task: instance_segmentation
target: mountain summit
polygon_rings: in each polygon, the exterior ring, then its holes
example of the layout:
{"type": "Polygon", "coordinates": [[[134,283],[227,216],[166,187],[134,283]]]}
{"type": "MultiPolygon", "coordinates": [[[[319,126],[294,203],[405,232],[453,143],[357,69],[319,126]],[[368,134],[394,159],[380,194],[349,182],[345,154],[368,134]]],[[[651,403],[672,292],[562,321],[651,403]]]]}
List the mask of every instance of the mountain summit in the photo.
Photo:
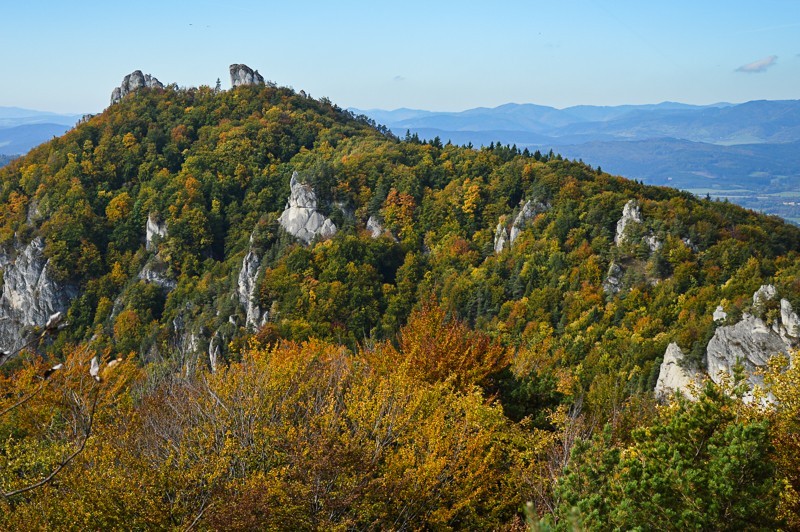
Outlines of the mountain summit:
{"type": "Polygon", "coordinates": [[[86,528],[87,518],[108,528],[320,528],[495,529],[523,523],[517,514],[526,500],[565,524],[576,511],[592,528],[652,528],[651,516],[673,515],[676,529],[724,522],[732,528],[788,520],[796,509],[777,492],[793,486],[795,417],[777,410],[769,420],[754,406],[782,400],[792,382],[773,387],[773,397],[752,387],[780,377],[800,339],[800,228],[737,206],[610,175],[587,163],[498,143],[474,149],[410,135],[403,139],[329,102],[269,83],[245,66],[233,64],[234,88],[179,88],[135,72],[125,79],[117,103],[0,169],[0,350],[0,365],[15,377],[0,379],[0,435],[8,434],[0,470],[0,528],[20,529],[32,515],[54,527],[86,528]],[[705,375],[722,386],[691,390],[691,383],[705,375]],[[65,364],[44,377],[46,365],[35,352],[65,364]],[[653,393],[658,392],[674,406],[662,409],[653,393]],[[674,391],[698,400],[672,399],[674,391]]]}

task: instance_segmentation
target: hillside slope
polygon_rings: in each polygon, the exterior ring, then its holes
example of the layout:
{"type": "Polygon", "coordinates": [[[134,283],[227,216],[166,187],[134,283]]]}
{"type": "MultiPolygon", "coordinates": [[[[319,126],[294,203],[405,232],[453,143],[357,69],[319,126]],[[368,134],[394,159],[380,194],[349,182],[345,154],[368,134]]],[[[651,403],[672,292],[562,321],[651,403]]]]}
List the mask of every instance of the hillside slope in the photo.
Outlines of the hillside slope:
{"type": "Polygon", "coordinates": [[[48,278],[78,296],[68,302],[69,327],[58,342],[87,340],[113,351],[136,350],[146,360],[178,350],[191,359],[203,356],[215,334],[226,338],[222,350],[247,331],[247,303],[252,297],[270,334],[286,338],[328,337],[351,345],[369,338],[392,337],[417,302],[434,294],[447,310],[513,345],[549,344],[547,359],[554,365],[585,364],[584,386],[606,373],[594,362],[612,341],[616,371],[635,371],[625,386],[652,387],[656,363],[669,340],[677,339],[690,352],[711,326],[710,313],[722,298],[740,306],[764,280],[775,278],[792,302],[797,295],[792,276],[800,231],[781,222],[724,203],[703,201],[677,191],[646,186],[597,172],[584,164],[527,157],[505,147],[477,150],[400,141],[385,135],[326,102],[313,101],[286,88],[247,86],[226,92],[201,89],[140,91],[2,170],[3,238],[9,258],[38,236],[43,237],[48,278]],[[277,223],[290,195],[290,179],[294,173],[316,194],[317,209],[339,229],[334,237],[306,246],[277,223]],[[641,231],[660,241],[657,251],[613,243],[624,204],[637,199],[645,219],[641,231]],[[526,223],[512,249],[494,253],[498,221],[509,225],[528,199],[548,206],[526,223]],[[630,265],[618,296],[604,293],[603,284],[611,262],[630,265]],[[369,217],[382,227],[372,239],[365,230],[369,217]],[[166,232],[153,243],[150,224],[166,232]],[[242,277],[243,261],[250,252],[252,264],[242,277]]]}
{"type": "MultiPolygon", "coordinates": [[[[0,488],[17,487],[58,465],[64,449],[86,449],[84,459],[38,495],[0,499],[4,523],[13,529],[34,516],[55,526],[86,528],[88,516],[114,526],[251,527],[268,522],[276,528],[495,528],[511,522],[526,499],[563,520],[578,506],[595,528],[646,526],[651,513],[627,514],[622,510],[652,503],[647,477],[639,480],[631,457],[649,456],[677,483],[687,467],[698,473],[675,493],[699,493],[710,506],[679,518],[711,525],[745,494],[759,503],[731,521],[732,526],[775,516],[778,486],[793,486],[791,437],[781,448],[781,479],[770,461],[769,435],[758,415],[712,388],[696,403],[658,410],[652,397],[665,353],[680,353],[687,372],[706,368],[709,342],[741,323],[754,323],[791,347],[800,335],[792,309],[800,308],[800,229],[733,205],[611,176],[583,163],[498,146],[476,149],[399,138],[333,105],[271,84],[244,84],[232,90],[139,88],[102,113],[0,169],[0,233],[3,291],[0,297],[0,346],[4,355],[3,402],[46,389],[16,415],[0,418],[0,435],[8,442],[0,488]],[[65,395],[38,378],[47,366],[37,357],[13,357],[27,348],[63,361],[65,395]],[[662,461],[688,450],[690,465],[662,461]],[[39,422],[68,411],[73,423],[39,422]],[[95,405],[105,412],[92,430],[95,405]],[[594,491],[607,488],[601,509],[594,491]],[[720,485],[715,466],[730,473],[720,485]]],[[[774,439],[793,434],[792,413],[776,421],[774,439]]],[[[685,500],[662,486],[666,502],[685,500]]]]}

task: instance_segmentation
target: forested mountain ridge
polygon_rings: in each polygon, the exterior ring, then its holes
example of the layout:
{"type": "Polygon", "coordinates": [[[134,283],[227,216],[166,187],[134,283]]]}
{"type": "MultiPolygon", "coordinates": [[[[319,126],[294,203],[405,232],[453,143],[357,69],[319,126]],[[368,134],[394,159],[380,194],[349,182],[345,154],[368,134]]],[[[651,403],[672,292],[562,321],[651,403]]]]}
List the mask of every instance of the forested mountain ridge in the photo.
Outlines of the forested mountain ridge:
{"type": "MultiPolygon", "coordinates": [[[[662,423],[663,431],[699,413],[686,402],[670,414],[648,410],[664,350],[675,341],[693,365],[703,366],[706,345],[715,331],[714,308],[723,303],[731,322],[752,309],[752,293],[768,282],[796,309],[800,300],[800,229],[733,205],[611,176],[585,164],[497,145],[478,150],[395,136],[329,103],[272,84],[250,84],[224,92],[208,87],[139,89],[72,130],[0,169],[0,195],[4,317],[23,325],[1,337],[6,352],[37,344],[49,311],[64,310],[64,325],[38,347],[52,356],[79,365],[91,352],[107,359],[126,358],[119,376],[139,383],[122,402],[103,387],[102,403],[127,421],[100,426],[117,439],[132,438],[121,460],[131,477],[155,467],[165,475],[148,481],[153,494],[192,491],[172,500],[163,522],[188,525],[196,515],[209,528],[232,523],[231,506],[218,502],[206,513],[203,500],[238,501],[247,493],[253,515],[282,501],[298,504],[268,515],[275,526],[389,526],[392,511],[374,498],[383,489],[405,503],[397,527],[489,528],[512,521],[522,502],[535,498],[538,512],[578,506],[593,523],[641,523],[636,516],[586,504],[586,471],[574,469],[561,486],[540,469],[551,444],[579,425],[586,441],[595,428],[610,420],[615,445],[647,448],[649,435],[632,436],[631,427],[662,423]],[[230,408],[238,403],[268,416],[270,409],[288,414],[276,431],[297,447],[273,449],[275,456],[249,456],[248,438],[275,438],[261,432],[244,434],[230,408]],[[381,439],[371,458],[363,455],[375,437],[366,417],[347,406],[357,397],[359,410],[387,414],[396,400],[409,415],[403,440],[381,439]],[[336,229],[304,241],[290,234],[286,220],[302,217],[336,229]],[[447,475],[436,469],[435,435],[443,430],[445,444],[460,452],[447,475]],[[207,441],[199,435],[211,429],[189,412],[193,403],[229,428],[207,441]],[[254,403],[261,385],[285,391],[297,404],[254,403]],[[157,410],[164,406],[186,416],[185,430],[158,435],[170,422],[157,410]],[[466,451],[458,428],[448,422],[460,414],[475,432],[466,451]],[[302,505],[321,484],[332,511],[302,505]],[[200,461],[189,467],[189,456],[212,456],[214,479],[200,461]],[[414,470],[429,484],[413,487],[402,479],[414,470]],[[312,462],[318,483],[295,477],[312,462]],[[327,405],[295,418],[291,412],[316,402],[327,405]],[[333,453],[311,459],[300,450],[311,448],[333,453]],[[431,463],[413,462],[424,447],[432,454],[431,463]],[[650,401],[639,417],[630,401],[650,401]],[[168,480],[180,461],[183,480],[168,480]],[[619,226],[624,209],[636,220],[619,226]],[[298,419],[315,421],[298,433],[298,419]],[[133,377],[143,364],[148,376],[133,377]],[[154,451],[140,456],[137,444],[154,451]]],[[[768,431],[728,415],[740,406],[711,390],[699,404],[712,404],[719,430],[751,430],[758,459],[770,454],[768,431]]],[[[78,523],[34,495],[15,505],[52,523],[78,523]]],[[[758,471],[743,461],[748,486],[760,489],[776,478],[777,466],[758,471]]],[[[88,483],[102,499],[102,482],[76,474],[46,488],[52,492],[88,483]]],[[[4,384],[24,388],[38,363],[18,358],[4,367],[27,375],[4,384]]],[[[144,507],[107,508],[110,527],[145,514],[144,507]]],[[[31,471],[20,465],[17,479],[0,477],[12,487],[54,463],[52,455],[31,471]]],[[[779,494],[770,492],[753,512],[762,517],[774,512],[779,494]]],[[[36,433],[3,418],[1,435],[36,433]]],[[[599,440],[578,449],[576,461],[604,450],[599,440]]],[[[116,444],[96,442],[94,452],[111,452],[116,444]]],[[[792,516],[797,501],[788,500],[781,515],[792,516]]],[[[718,447],[730,444],[733,432],[719,435],[718,447]]],[[[608,500],[623,494],[609,485],[608,500]]],[[[725,509],[708,509],[708,519],[725,509]]]]}
{"type": "Polygon", "coordinates": [[[795,100],[780,101],[751,101],[738,104],[718,104],[698,106],[666,102],[657,105],[581,106],[558,109],[530,104],[507,104],[492,108],[478,108],[449,113],[401,109],[394,111],[370,110],[362,112],[402,135],[408,130],[424,139],[438,138],[460,144],[485,145],[498,142],[545,152],[553,150],[571,158],[588,161],[613,173],[641,180],[648,184],[668,186],[685,190],[701,196],[724,199],[755,210],[778,215],[796,224],[800,222],[797,198],[800,194],[796,144],[800,138],[800,102],[795,100]]]}

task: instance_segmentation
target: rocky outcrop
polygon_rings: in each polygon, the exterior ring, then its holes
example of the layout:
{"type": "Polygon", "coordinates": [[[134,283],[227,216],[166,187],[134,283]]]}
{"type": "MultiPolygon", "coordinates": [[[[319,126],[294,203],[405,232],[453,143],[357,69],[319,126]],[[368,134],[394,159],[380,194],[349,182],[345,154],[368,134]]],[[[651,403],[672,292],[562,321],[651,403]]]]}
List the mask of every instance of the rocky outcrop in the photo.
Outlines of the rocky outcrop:
{"type": "Polygon", "coordinates": [[[26,328],[45,326],[51,317],[60,312],[66,312],[72,299],[77,296],[77,291],[72,287],[61,285],[52,278],[50,261],[44,255],[44,240],[39,237],[23,247],[18,248],[14,256],[0,252],[0,266],[3,270],[3,284],[0,299],[0,350],[7,352],[14,352],[24,344],[26,328]]]}
{"type": "Polygon", "coordinates": [[[618,264],[612,262],[609,266],[606,277],[603,283],[603,289],[606,294],[611,295],[618,293],[621,289],[623,270],[618,264]]]}
{"type": "Polygon", "coordinates": [[[168,234],[167,227],[165,222],[159,223],[154,213],[150,213],[146,223],[146,251],[155,251],[159,242],[166,238],[168,234]]]}
{"type": "Polygon", "coordinates": [[[781,323],[785,330],[785,334],[794,339],[800,338],[800,319],[792,307],[789,301],[785,299],[781,299],[780,303],[781,323]]]}
{"type": "Polygon", "coordinates": [[[617,246],[619,246],[627,240],[627,229],[633,224],[639,224],[643,223],[643,219],[640,206],[636,200],[629,200],[625,205],[623,209],[622,217],[618,220],[616,228],[616,233],[614,241],[617,246]]]}
{"type": "MultiPolygon", "coordinates": [[[[168,268],[160,253],[157,253],[149,259],[137,276],[141,280],[148,283],[156,284],[168,292],[174,290],[177,286],[177,282],[168,275],[168,268]]],[[[146,225],[146,239],[145,243],[147,251],[158,252],[158,245],[168,234],[167,226],[165,222],[159,223],[154,213],[149,213],[146,225]]]]}
{"type": "Polygon", "coordinates": [[[35,227],[38,221],[40,221],[42,217],[40,212],[38,200],[34,198],[30,201],[28,205],[26,219],[26,223],[30,226],[35,227]]]}
{"type": "Polygon", "coordinates": [[[505,216],[501,217],[495,231],[494,242],[494,250],[497,255],[506,248],[512,246],[520,234],[537,215],[546,211],[549,207],[545,204],[536,200],[528,200],[524,204],[512,223],[511,227],[507,229],[505,216]]]}
{"type": "Polygon", "coordinates": [[[503,216],[497,226],[494,237],[494,250],[496,254],[500,253],[508,246],[509,242],[509,235],[506,229],[505,224],[505,219],[503,216]]]}
{"type": "Polygon", "coordinates": [[[529,222],[535,218],[535,216],[547,210],[547,205],[535,200],[528,200],[523,206],[521,210],[516,217],[509,232],[509,244],[512,246],[519,235],[527,226],[529,222]]]}
{"type": "Polygon", "coordinates": [[[231,64],[229,69],[232,87],[237,87],[243,85],[264,85],[265,81],[262,75],[256,70],[255,71],[246,65],[242,64],[231,64]]]}
{"type": "MultiPolygon", "coordinates": [[[[733,379],[735,366],[741,365],[743,375],[751,389],[763,385],[763,380],[758,371],[766,366],[770,358],[779,354],[790,356],[800,341],[800,320],[788,300],[780,299],[780,318],[769,325],[761,318],[749,313],[744,313],[740,321],[733,325],[717,327],[706,349],[706,375],[717,384],[733,379]]],[[[665,397],[664,390],[671,388],[686,392],[683,382],[684,375],[670,366],[670,361],[674,359],[681,360],[672,344],[662,364],[656,391],[657,396],[665,397]]],[[[753,295],[753,307],[757,313],[768,301],[774,300],[777,296],[777,291],[773,285],[763,285],[753,295]]],[[[716,323],[721,323],[728,318],[721,305],[716,308],[713,316],[716,323]]],[[[687,372],[686,374],[690,379],[700,379],[704,374],[687,372]]],[[[752,394],[747,394],[744,400],[752,400],[752,394]]],[[[765,401],[770,402],[775,398],[767,397],[765,401]]]]}
{"type": "Polygon", "coordinates": [[[220,335],[219,331],[216,331],[209,342],[208,352],[209,358],[209,365],[212,373],[216,371],[221,360],[221,347],[225,339],[220,335]]]}
{"type": "Polygon", "coordinates": [[[756,371],[767,364],[768,360],[776,354],[788,354],[792,346],[784,341],[776,327],[770,327],[761,319],[752,315],[745,313],[740,321],[734,325],[718,327],[707,348],[707,371],[710,378],[716,383],[720,383],[725,379],[733,377],[735,367],[738,362],[742,365],[746,379],[751,386],[761,385],[763,381],[756,371]]]}
{"type": "Polygon", "coordinates": [[[383,226],[377,217],[373,216],[370,216],[366,223],[366,228],[370,233],[372,238],[375,239],[379,238],[385,231],[383,226]]]}
{"type": "Polygon", "coordinates": [[[297,172],[294,172],[290,181],[291,191],[289,199],[285,209],[277,221],[289,233],[308,244],[316,237],[327,238],[332,237],[337,231],[335,224],[317,211],[317,198],[312,186],[299,182],[297,172]]]}
{"type": "Polygon", "coordinates": [[[129,94],[143,88],[164,88],[164,85],[156,78],[148,74],[143,74],[140,70],[137,70],[125,76],[120,86],[115,88],[112,92],[111,99],[111,104],[115,104],[129,94]]]}
{"type": "Polygon", "coordinates": [[[260,273],[261,265],[261,259],[251,246],[247,254],[244,258],[238,279],[237,288],[237,292],[240,303],[245,311],[246,315],[246,327],[251,330],[257,329],[262,321],[262,311],[257,302],[257,279],[260,273]]]}
{"type": "Polygon", "coordinates": [[[137,278],[147,283],[155,284],[159,286],[167,292],[174,290],[177,286],[177,282],[168,276],[167,272],[168,268],[166,264],[157,256],[149,260],[138,274],[137,278]]]}
{"type": "Polygon", "coordinates": [[[765,304],[775,298],[777,294],[776,288],[770,284],[762,285],[754,294],[752,300],[753,309],[756,314],[760,314],[763,312],[765,304]]]}
{"type": "Polygon", "coordinates": [[[651,253],[658,251],[662,246],[661,241],[653,234],[645,236],[644,240],[647,244],[649,248],[651,253]]]}
{"type": "Polygon", "coordinates": [[[188,377],[195,374],[198,366],[198,362],[202,355],[201,338],[198,333],[187,331],[176,331],[176,337],[175,342],[176,348],[174,352],[177,356],[178,361],[185,377],[188,377]]]}
{"type": "Polygon", "coordinates": [[[692,384],[697,385],[701,382],[701,376],[698,372],[685,369],[682,365],[684,355],[678,344],[673,342],[667,348],[660,369],[657,383],[655,389],[655,394],[657,398],[664,399],[668,398],[676,392],[682,393],[691,399],[695,398],[692,384]]]}

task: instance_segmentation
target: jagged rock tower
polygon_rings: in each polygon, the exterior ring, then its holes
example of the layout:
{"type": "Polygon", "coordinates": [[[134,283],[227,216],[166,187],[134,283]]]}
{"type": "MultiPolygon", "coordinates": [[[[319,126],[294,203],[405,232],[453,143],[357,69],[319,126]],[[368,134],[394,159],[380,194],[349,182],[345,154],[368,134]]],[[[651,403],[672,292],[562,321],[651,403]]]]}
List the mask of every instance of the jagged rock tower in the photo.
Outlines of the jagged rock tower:
{"type": "Polygon", "coordinates": [[[125,96],[142,88],[164,88],[164,85],[156,78],[148,74],[143,74],[141,70],[137,70],[125,76],[120,86],[115,88],[112,92],[110,103],[113,104],[121,100],[125,96]]]}
{"type": "Polygon", "coordinates": [[[229,68],[232,88],[242,85],[264,85],[265,81],[263,77],[257,70],[253,70],[245,64],[232,64],[229,68]]]}

